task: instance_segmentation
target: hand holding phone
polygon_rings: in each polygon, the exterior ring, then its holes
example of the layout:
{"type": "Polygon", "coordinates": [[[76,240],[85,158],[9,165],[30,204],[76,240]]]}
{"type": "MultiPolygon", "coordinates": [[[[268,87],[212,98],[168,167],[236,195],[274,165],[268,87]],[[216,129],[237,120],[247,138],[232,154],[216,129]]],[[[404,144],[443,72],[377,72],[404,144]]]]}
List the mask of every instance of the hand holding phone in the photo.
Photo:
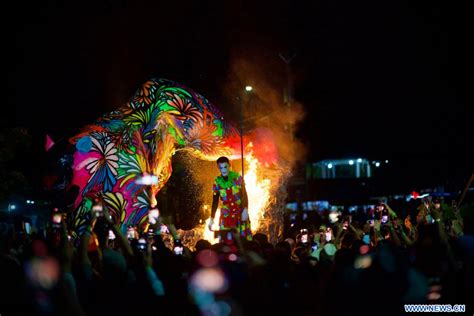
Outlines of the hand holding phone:
{"type": "Polygon", "coordinates": [[[308,241],[308,234],[303,234],[301,237],[301,242],[303,243],[307,243],[308,241]]]}
{"type": "Polygon", "coordinates": [[[174,243],[174,247],[173,250],[176,256],[177,255],[183,255],[184,249],[184,247],[179,239],[176,239],[174,243]]]}
{"type": "Polygon", "coordinates": [[[138,241],[137,246],[138,250],[142,251],[146,251],[147,249],[147,242],[145,238],[140,238],[138,241]]]}
{"type": "Polygon", "coordinates": [[[62,214],[58,212],[56,212],[52,214],[52,218],[51,219],[52,223],[52,227],[57,229],[61,228],[62,218],[62,214]]]}
{"type": "Polygon", "coordinates": [[[149,228],[147,232],[147,237],[149,238],[153,238],[155,235],[155,233],[153,228],[149,228]]]}
{"type": "Polygon", "coordinates": [[[326,242],[330,242],[332,239],[332,231],[330,227],[327,227],[325,234],[325,236],[326,242]]]}
{"type": "Polygon", "coordinates": [[[306,229],[302,229],[300,230],[301,236],[301,242],[303,243],[307,243],[308,241],[308,230],[306,229]]]}
{"type": "Polygon", "coordinates": [[[156,224],[158,220],[159,214],[159,210],[155,208],[150,210],[149,209],[148,216],[148,223],[152,225],[156,224]]]}
{"type": "Polygon", "coordinates": [[[348,216],[346,216],[343,221],[342,224],[342,228],[343,230],[347,230],[349,226],[350,222],[350,217],[348,216]]]}
{"type": "Polygon", "coordinates": [[[160,234],[169,234],[170,232],[167,226],[163,224],[161,224],[160,229],[160,234]]]}
{"type": "Polygon", "coordinates": [[[103,208],[102,204],[96,203],[92,206],[92,211],[95,217],[98,218],[103,216],[103,208]]]}
{"type": "Polygon", "coordinates": [[[136,231],[134,227],[130,225],[129,224],[127,231],[127,239],[131,240],[136,238],[136,231]]]}

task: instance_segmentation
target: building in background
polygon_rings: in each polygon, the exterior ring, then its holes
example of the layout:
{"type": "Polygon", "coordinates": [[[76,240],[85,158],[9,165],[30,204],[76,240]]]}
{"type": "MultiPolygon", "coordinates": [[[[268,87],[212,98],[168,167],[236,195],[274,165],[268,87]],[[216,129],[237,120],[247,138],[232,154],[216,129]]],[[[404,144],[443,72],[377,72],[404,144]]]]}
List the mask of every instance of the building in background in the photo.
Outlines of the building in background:
{"type": "MultiPolygon", "coordinates": [[[[372,177],[372,168],[370,162],[366,159],[359,158],[355,159],[336,159],[324,160],[308,164],[306,167],[306,179],[327,179],[350,178],[368,178],[372,177]]],[[[379,162],[372,162],[377,167],[381,166],[379,162]]]]}

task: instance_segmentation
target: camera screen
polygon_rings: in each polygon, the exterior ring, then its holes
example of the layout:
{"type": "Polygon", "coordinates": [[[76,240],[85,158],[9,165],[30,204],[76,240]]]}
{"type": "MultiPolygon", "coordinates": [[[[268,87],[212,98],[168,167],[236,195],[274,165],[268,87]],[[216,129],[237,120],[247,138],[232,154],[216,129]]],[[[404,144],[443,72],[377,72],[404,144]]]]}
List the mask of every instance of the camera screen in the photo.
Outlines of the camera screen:
{"type": "Polygon", "coordinates": [[[160,228],[160,233],[162,234],[169,233],[168,227],[166,225],[162,224],[160,228]]]}
{"type": "Polygon", "coordinates": [[[177,255],[182,255],[183,253],[183,247],[179,246],[175,247],[174,248],[174,253],[177,255]]]}
{"type": "Polygon", "coordinates": [[[308,234],[303,234],[301,237],[301,242],[303,243],[307,243],[308,241],[308,234]]]}
{"type": "Polygon", "coordinates": [[[138,249],[141,250],[146,250],[147,244],[145,239],[142,238],[138,240],[138,249]]]}
{"type": "Polygon", "coordinates": [[[151,228],[149,228],[147,232],[147,237],[153,237],[155,234],[153,229],[151,228]]]}
{"type": "Polygon", "coordinates": [[[331,233],[332,232],[327,232],[325,233],[326,239],[326,241],[331,241],[331,236],[332,238],[331,233]]]}
{"type": "Polygon", "coordinates": [[[52,218],[53,223],[57,224],[61,223],[62,217],[62,215],[60,214],[54,214],[52,218]]]}
{"type": "Polygon", "coordinates": [[[149,216],[150,216],[154,218],[158,218],[159,214],[159,211],[157,209],[153,209],[152,211],[151,209],[149,216]]]}
{"type": "Polygon", "coordinates": [[[127,239],[134,239],[135,237],[135,231],[133,227],[129,227],[127,231],[127,239]]]}
{"type": "Polygon", "coordinates": [[[157,220],[159,216],[159,210],[157,209],[153,209],[149,211],[148,216],[148,222],[151,224],[156,224],[157,220]]]}

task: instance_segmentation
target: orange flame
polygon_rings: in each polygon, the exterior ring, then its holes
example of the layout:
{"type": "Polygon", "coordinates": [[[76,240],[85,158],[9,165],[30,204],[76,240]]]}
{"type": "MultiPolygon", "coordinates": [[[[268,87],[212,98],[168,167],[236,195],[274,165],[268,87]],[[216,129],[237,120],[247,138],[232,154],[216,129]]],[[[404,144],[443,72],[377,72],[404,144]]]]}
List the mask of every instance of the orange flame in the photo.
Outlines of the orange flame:
{"type": "MultiPolygon", "coordinates": [[[[254,156],[251,150],[245,159],[248,166],[244,177],[249,201],[249,216],[251,224],[252,233],[257,232],[260,227],[260,224],[263,219],[266,209],[270,202],[271,183],[270,179],[267,179],[261,176],[262,171],[259,173],[262,167],[258,160],[254,156]]],[[[249,147],[253,146],[250,142],[249,147]]]]}

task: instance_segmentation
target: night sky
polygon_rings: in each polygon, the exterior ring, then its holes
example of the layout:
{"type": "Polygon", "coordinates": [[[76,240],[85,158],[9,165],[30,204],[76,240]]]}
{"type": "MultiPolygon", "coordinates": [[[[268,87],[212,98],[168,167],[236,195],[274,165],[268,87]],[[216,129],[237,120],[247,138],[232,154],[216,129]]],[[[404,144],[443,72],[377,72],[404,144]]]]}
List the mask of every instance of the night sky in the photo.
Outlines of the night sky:
{"type": "Polygon", "coordinates": [[[277,54],[293,55],[294,97],[306,109],[306,117],[296,134],[309,148],[308,161],[330,158],[363,157],[382,160],[389,159],[394,179],[420,177],[430,177],[462,185],[472,171],[474,152],[472,94],[467,92],[472,76],[471,22],[470,11],[455,2],[341,1],[170,1],[98,1],[39,1],[29,4],[22,2],[3,9],[3,61],[8,77],[6,109],[7,113],[1,123],[10,126],[25,126],[36,136],[48,133],[58,138],[70,136],[79,128],[127,101],[138,86],[151,77],[163,77],[180,82],[201,93],[226,112],[228,98],[224,91],[232,77],[230,65],[235,58],[268,61],[268,77],[279,77],[284,82],[285,66],[277,54]]]}

